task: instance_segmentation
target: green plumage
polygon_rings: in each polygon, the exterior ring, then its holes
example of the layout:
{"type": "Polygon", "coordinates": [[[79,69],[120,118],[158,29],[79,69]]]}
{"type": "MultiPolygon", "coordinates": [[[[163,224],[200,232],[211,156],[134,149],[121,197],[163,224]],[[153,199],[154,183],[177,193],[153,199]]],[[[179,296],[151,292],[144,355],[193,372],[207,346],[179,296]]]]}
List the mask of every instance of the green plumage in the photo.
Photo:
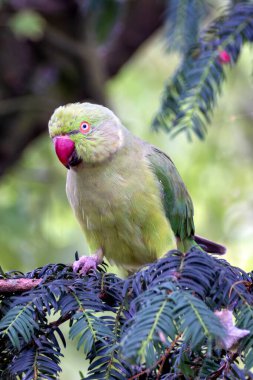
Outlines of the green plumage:
{"type": "Polygon", "coordinates": [[[156,148],[152,148],[152,153],[148,157],[152,165],[152,168],[157,178],[160,182],[162,186],[162,193],[161,195],[166,216],[169,220],[173,231],[176,236],[183,240],[194,235],[193,206],[191,199],[179,174],[173,163],[169,157],[158,149],[156,148]]]}
{"type": "Polygon", "coordinates": [[[102,249],[103,253],[109,260],[127,268],[132,269],[153,261],[173,247],[173,236],[176,237],[178,248],[185,251],[195,244],[194,239],[193,204],[183,182],[170,158],[153,146],[137,138],[128,131],[111,111],[104,107],[87,103],[81,104],[77,103],[58,108],[49,121],[49,130],[52,138],[63,135],[68,135],[75,145],[75,153],[81,161],[78,165],[69,168],[67,179],[67,196],[77,218],[85,234],[92,251],[102,249]],[[79,126],[82,121],[88,122],[92,128],[87,135],[79,133],[79,126]]]}

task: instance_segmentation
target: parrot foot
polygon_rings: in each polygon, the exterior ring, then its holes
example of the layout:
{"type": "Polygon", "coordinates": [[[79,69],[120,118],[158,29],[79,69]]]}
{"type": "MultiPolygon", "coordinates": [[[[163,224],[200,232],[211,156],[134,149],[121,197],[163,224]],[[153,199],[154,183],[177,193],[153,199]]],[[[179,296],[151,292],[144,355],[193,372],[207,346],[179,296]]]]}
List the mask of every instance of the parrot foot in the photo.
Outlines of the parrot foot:
{"type": "Polygon", "coordinates": [[[73,264],[73,271],[75,272],[79,272],[84,275],[88,273],[91,269],[96,269],[98,265],[102,263],[103,259],[103,252],[101,248],[97,250],[94,255],[90,256],[81,256],[79,260],[76,260],[73,264]]]}

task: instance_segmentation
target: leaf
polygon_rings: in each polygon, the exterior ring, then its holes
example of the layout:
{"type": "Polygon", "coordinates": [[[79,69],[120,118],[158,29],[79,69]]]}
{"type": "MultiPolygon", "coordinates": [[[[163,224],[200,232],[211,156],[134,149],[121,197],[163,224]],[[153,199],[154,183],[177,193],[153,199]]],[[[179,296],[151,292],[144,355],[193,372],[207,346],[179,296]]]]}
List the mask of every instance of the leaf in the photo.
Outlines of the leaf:
{"type": "Polygon", "coordinates": [[[192,349],[196,349],[200,345],[207,344],[209,345],[214,343],[214,340],[220,339],[225,335],[225,330],[217,316],[206,306],[204,302],[185,291],[175,291],[169,297],[174,302],[173,315],[179,331],[183,333],[183,338],[186,343],[189,344],[192,349]]]}
{"type": "Polygon", "coordinates": [[[88,375],[84,380],[98,380],[96,379],[110,380],[114,379],[119,380],[123,380],[130,377],[130,373],[128,364],[120,359],[118,355],[118,349],[117,345],[112,345],[108,344],[102,348],[97,347],[96,349],[97,355],[94,361],[90,365],[88,369],[88,375]]]}
{"type": "Polygon", "coordinates": [[[73,323],[70,329],[69,334],[70,339],[73,339],[79,336],[77,347],[78,351],[82,345],[86,356],[93,348],[96,342],[100,340],[107,344],[109,341],[114,339],[114,335],[112,331],[107,327],[105,318],[102,319],[83,309],[82,311],[77,311],[72,318],[73,323]]]}
{"type": "Polygon", "coordinates": [[[200,0],[186,0],[182,1],[174,0],[170,0],[168,7],[168,14],[169,16],[166,21],[167,27],[166,33],[168,46],[169,50],[180,51],[178,52],[184,53],[193,45],[197,42],[199,31],[199,26],[200,22],[206,13],[207,7],[204,1],[200,0]]]}
{"type": "Polygon", "coordinates": [[[42,38],[44,32],[45,22],[44,18],[37,12],[32,10],[22,10],[15,14],[9,18],[9,26],[14,33],[19,37],[26,38],[33,40],[37,40],[42,38]]]}
{"type": "Polygon", "coordinates": [[[10,309],[0,322],[0,334],[7,335],[12,343],[13,347],[20,349],[23,342],[27,343],[33,338],[35,331],[39,328],[38,324],[34,318],[34,310],[31,304],[25,305],[20,305],[10,309]]]}
{"type": "Polygon", "coordinates": [[[156,356],[156,351],[159,351],[161,347],[165,348],[165,343],[169,344],[168,336],[172,341],[177,333],[177,330],[174,324],[172,312],[172,304],[167,296],[165,291],[155,290],[152,289],[145,292],[134,301],[138,304],[136,313],[132,317],[126,324],[120,344],[122,357],[138,364],[145,362],[147,366],[151,365],[154,363],[156,356]],[[165,341],[161,341],[161,333],[165,337],[165,341]]]}
{"type": "Polygon", "coordinates": [[[246,369],[250,370],[253,366],[253,303],[249,304],[246,303],[237,309],[235,314],[236,318],[236,324],[238,328],[243,329],[250,331],[250,333],[243,339],[242,340],[240,344],[241,349],[244,351],[245,355],[245,363],[246,369]]]}
{"type": "Polygon", "coordinates": [[[60,351],[60,348],[55,338],[54,339],[51,333],[47,338],[44,335],[35,345],[25,347],[14,359],[9,368],[9,372],[14,375],[22,376],[22,379],[47,379],[49,380],[58,378],[58,375],[61,370],[59,365],[60,361],[60,357],[63,356],[60,351]]]}

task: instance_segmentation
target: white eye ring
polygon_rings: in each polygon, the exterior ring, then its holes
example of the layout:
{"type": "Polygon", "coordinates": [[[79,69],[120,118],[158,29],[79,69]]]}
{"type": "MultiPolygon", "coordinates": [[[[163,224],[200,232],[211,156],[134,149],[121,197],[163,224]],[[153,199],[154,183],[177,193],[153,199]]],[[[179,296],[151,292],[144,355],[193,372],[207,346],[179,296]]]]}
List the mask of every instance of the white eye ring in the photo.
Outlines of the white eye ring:
{"type": "Polygon", "coordinates": [[[84,134],[86,134],[90,132],[91,128],[90,124],[88,122],[84,121],[80,123],[80,132],[84,134]]]}

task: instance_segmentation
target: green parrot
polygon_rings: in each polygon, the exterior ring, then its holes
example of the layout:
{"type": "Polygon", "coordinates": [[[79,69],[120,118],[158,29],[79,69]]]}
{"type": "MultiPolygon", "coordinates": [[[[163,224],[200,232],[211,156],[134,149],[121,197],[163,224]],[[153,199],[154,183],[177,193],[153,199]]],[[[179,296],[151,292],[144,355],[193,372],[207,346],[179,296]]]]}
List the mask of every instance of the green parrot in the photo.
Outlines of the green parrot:
{"type": "Polygon", "coordinates": [[[174,164],[167,155],[154,146],[141,140],[126,129],[112,111],[105,107],[89,103],[75,103],[59,107],[54,112],[49,121],[49,132],[54,144],[56,153],[60,161],[68,168],[66,187],[67,197],[77,219],[85,235],[93,255],[82,257],[73,264],[74,270],[86,273],[89,269],[94,268],[101,262],[104,256],[111,262],[123,267],[129,271],[133,271],[143,265],[154,261],[168,251],[172,246],[175,237],[178,250],[186,252],[192,247],[199,244],[205,251],[220,254],[225,254],[225,247],[195,235],[193,216],[193,204],[185,186],[174,164]]]}

